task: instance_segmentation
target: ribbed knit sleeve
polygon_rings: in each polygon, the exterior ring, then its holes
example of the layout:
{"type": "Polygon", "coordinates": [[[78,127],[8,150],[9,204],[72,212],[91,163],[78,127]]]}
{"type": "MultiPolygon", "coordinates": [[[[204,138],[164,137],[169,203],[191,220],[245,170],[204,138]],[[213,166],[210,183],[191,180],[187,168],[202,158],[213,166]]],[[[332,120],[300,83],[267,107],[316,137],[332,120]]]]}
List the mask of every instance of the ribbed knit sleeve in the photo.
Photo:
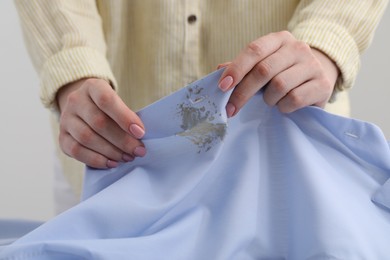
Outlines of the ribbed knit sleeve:
{"type": "Polygon", "coordinates": [[[360,55],[368,46],[372,40],[375,29],[385,9],[388,2],[387,0],[351,0],[347,1],[331,0],[302,0],[297,7],[295,13],[288,26],[293,35],[298,39],[303,41],[327,54],[337,65],[340,70],[341,74],[337,82],[336,90],[341,90],[349,88],[353,85],[360,66],[360,55]]]}
{"type": "Polygon", "coordinates": [[[94,0],[15,0],[28,50],[30,54],[33,64],[40,75],[41,83],[41,98],[44,105],[50,108],[56,108],[55,96],[59,88],[67,84],[83,78],[92,77],[102,78],[110,82],[114,87],[116,83],[108,62],[105,56],[106,48],[102,28],[102,23],[94,0]]]}
{"type": "MultiPolygon", "coordinates": [[[[288,29],[297,38],[322,51],[335,61],[341,72],[336,89],[340,90],[351,87],[357,74],[359,66],[360,54],[370,43],[376,27],[389,0],[210,0],[14,0],[19,12],[28,50],[41,79],[42,101],[47,107],[56,108],[55,95],[59,88],[68,83],[87,77],[97,77],[110,81],[120,97],[129,108],[136,111],[181,88],[187,84],[215,70],[218,64],[234,59],[247,44],[264,35],[288,29]]],[[[62,155],[61,160],[67,175],[75,190],[79,195],[82,178],[73,162],[62,155]]],[[[337,101],[326,105],[325,110],[346,116],[350,115],[347,91],[338,94],[337,101]]],[[[55,133],[58,134],[58,125],[54,124],[55,133]]]]}

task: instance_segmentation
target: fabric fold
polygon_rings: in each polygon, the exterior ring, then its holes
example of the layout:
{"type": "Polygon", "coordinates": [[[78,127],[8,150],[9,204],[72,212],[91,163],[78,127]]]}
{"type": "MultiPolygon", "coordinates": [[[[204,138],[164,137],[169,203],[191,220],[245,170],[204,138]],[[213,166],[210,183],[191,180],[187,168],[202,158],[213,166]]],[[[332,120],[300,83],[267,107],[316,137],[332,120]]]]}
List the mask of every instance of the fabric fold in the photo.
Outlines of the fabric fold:
{"type": "Polygon", "coordinates": [[[148,151],[147,155],[132,162],[120,165],[117,169],[103,170],[87,169],[83,200],[80,204],[51,220],[5,249],[0,254],[0,259],[49,259],[55,255],[57,259],[220,259],[386,259],[390,256],[390,211],[387,205],[389,200],[390,154],[389,146],[379,128],[366,122],[336,116],[314,107],[308,107],[290,114],[284,114],[264,103],[261,92],[255,95],[235,117],[227,119],[225,109],[230,93],[222,93],[217,86],[221,69],[138,112],[147,130],[144,141],[148,151]]]}

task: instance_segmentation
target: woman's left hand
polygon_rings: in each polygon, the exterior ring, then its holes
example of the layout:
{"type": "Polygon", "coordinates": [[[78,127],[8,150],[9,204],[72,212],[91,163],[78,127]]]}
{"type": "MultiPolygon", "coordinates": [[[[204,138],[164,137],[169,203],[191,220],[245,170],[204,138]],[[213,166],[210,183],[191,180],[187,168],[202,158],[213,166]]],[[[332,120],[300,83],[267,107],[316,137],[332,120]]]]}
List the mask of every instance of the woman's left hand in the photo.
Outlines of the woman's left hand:
{"type": "Polygon", "coordinates": [[[221,90],[226,91],[236,86],[226,107],[227,113],[229,117],[234,116],[256,92],[265,87],[264,96],[264,101],[271,106],[277,105],[279,110],[284,113],[289,113],[306,106],[315,105],[323,108],[330,98],[332,94],[339,72],[337,67],[330,58],[318,50],[312,48],[304,42],[296,40],[293,35],[286,31],[266,35],[252,42],[231,62],[223,64],[226,68],[219,82],[219,86],[221,90]]]}

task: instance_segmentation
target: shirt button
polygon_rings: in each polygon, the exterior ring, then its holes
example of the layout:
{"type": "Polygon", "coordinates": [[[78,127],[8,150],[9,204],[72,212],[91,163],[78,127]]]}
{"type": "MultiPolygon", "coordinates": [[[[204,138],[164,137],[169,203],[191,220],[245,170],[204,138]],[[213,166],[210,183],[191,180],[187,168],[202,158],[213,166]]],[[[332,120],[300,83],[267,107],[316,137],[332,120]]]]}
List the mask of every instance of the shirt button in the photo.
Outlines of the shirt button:
{"type": "Polygon", "coordinates": [[[197,19],[196,15],[189,15],[187,19],[188,23],[191,24],[195,23],[197,19]]]}

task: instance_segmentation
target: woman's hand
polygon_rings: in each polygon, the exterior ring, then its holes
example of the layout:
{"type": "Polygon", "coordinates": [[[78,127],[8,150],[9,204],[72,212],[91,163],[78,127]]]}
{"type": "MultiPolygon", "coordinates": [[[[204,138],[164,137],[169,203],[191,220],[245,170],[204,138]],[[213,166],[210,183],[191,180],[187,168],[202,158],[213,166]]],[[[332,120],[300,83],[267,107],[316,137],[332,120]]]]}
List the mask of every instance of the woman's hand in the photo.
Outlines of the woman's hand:
{"type": "Polygon", "coordinates": [[[61,149],[69,156],[74,158],[92,167],[99,168],[112,168],[117,166],[119,162],[123,162],[132,161],[135,156],[144,156],[146,152],[145,148],[140,140],[143,136],[145,132],[143,123],[137,115],[129,109],[108,83],[104,80],[91,78],[92,79],[83,79],[65,86],[60,89],[57,95],[57,101],[61,112],[59,141],[61,149]]]}
{"type": "Polygon", "coordinates": [[[226,91],[236,86],[226,107],[227,113],[229,117],[234,116],[254,94],[265,86],[264,101],[271,106],[277,105],[281,112],[288,113],[309,105],[315,105],[323,108],[330,98],[332,94],[339,72],[335,64],[326,55],[303,42],[297,40],[288,32],[284,31],[266,35],[252,42],[231,62],[223,64],[226,68],[219,82],[219,86],[221,90],[226,91]]]}

